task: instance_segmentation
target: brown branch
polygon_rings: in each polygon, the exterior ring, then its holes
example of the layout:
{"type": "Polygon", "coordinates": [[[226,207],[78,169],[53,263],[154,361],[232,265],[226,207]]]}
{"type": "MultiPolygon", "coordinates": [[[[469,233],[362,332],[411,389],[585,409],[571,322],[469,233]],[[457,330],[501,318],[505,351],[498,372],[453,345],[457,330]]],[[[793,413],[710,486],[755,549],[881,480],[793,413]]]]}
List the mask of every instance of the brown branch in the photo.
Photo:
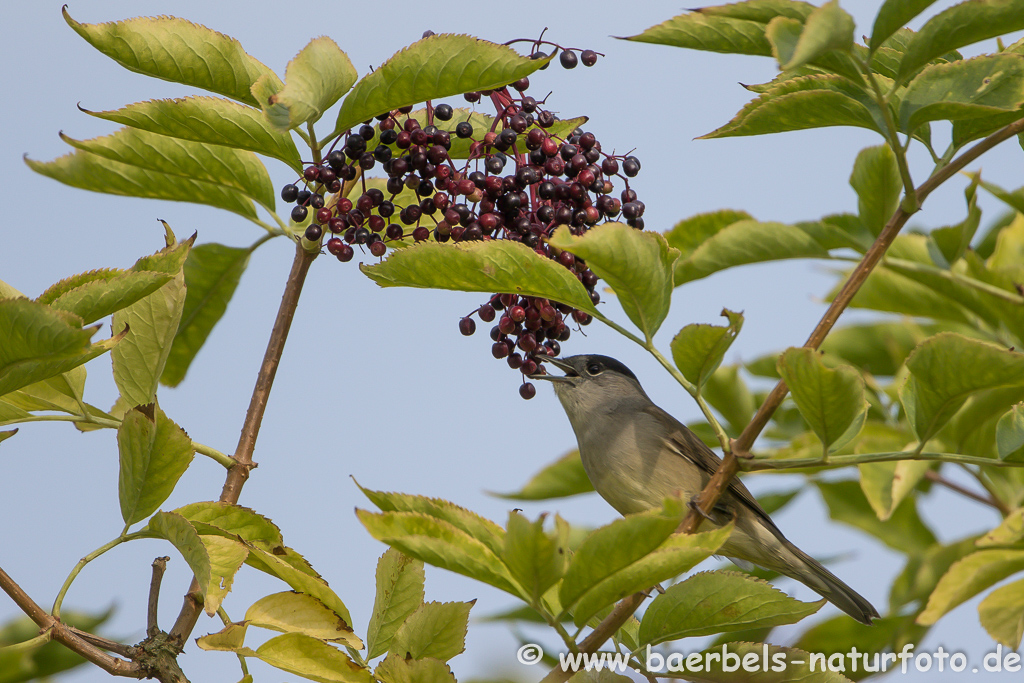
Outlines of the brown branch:
{"type": "Polygon", "coordinates": [[[156,636],[159,632],[158,619],[158,606],[159,594],[163,576],[166,570],[167,563],[171,558],[167,556],[163,556],[155,559],[152,564],[152,574],[147,613],[147,635],[152,638],[156,636]]]}
{"type": "MultiPolygon", "coordinates": [[[[781,379],[776,385],[738,438],[731,441],[731,451],[725,454],[722,463],[702,491],[677,531],[681,533],[694,533],[699,527],[705,515],[710,512],[733,478],[740,470],[737,452],[743,457],[749,457],[750,448],[788,393],[788,387],[781,379]]],[[[805,343],[804,348],[817,349],[885,253],[911,215],[900,206],[892,216],[862,259],[857,265],[805,343]]],[[[915,192],[918,209],[932,191],[991,148],[1024,130],[1024,118],[990,135],[928,178],[915,192]]],[[[644,593],[636,593],[620,601],[613,610],[580,645],[580,652],[593,653],[624,624],[643,600],[644,593]]],[[[561,683],[569,679],[574,672],[566,672],[558,665],[543,679],[542,683],[561,683]]]]}
{"type": "MultiPolygon", "coordinates": [[[[234,456],[235,464],[228,471],[220,498],[220,502],[237,503],[242,488],[254,466],[252,456],[275,376],[281,360],[284,347],[308,270],[318,253],[306,251],[299,242],[296,246],[296,252],[281,301],[242,427],[238,444],[234,456]]],[[[202,611],[203,599],[198,583],[193,580],[176,621],[169,634],[172,640],[183,643],[192,632],[202,611]]]]}
{"type": "Polygon", "coordinates": [[[0,587],[10,596],[17,606],[39,626],[41,633],[49,630],[53,640],[59,642],[69,649],[113,675],[136,678],[143,678],[146,674],[138,663],[123,660],[110,655],[80,636],[44,610],[0,567],[0,587]]]}
{"type": "Polygon", "coordinates": [[[934,483],[949,489],[971,499],[996,509],[1003,517],[1007,516],[1011,510],[1003,502],[991,495],[985,496],[960,485],[944,477],[938,472],[934,470],[928,470],[925,474],[925,478],[934,483]]]}

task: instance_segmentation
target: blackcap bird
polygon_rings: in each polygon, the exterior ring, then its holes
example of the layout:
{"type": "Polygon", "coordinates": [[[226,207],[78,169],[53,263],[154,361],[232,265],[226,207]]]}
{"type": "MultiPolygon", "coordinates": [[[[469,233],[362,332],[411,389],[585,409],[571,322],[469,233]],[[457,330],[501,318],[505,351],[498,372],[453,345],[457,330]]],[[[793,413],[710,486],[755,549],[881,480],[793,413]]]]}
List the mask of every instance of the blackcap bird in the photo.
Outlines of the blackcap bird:
{"type": "MultiPolygon", "coordinates": [[[[652,402],[635,376],[624,364],[610,357],[598,355],[579,355],[570,357],[542,359],[565,372],[565,376],[531,375],[532,379],[550,380],[576,435],[583,466],[596,491],[622,515],[660,507],[667,496],[679,495],[690,501],[699,494],[722,461],[692,431],[652,402]]],[[[780,573],[805,584],[858,621],[867,624],[880,615],[871,604],[815,560],[788,541],[744,485],[735,477],[709,516],[708,522],[717,527],[735,519],[735,529],[719,552],[726,557],[746,561],[780,573]]]]}

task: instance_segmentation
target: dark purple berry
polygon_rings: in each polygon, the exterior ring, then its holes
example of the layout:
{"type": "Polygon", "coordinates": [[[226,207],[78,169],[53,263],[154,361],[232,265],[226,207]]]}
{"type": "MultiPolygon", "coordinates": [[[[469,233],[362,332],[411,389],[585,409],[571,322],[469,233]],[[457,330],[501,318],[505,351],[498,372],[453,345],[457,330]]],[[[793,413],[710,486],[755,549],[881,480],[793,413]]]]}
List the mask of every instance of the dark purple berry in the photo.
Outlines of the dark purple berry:
{"type": "Polygon", "coordinates": [[[281,191],[281,196],[282,200],[288,203],[296,202],[299,192],[298,187],[293,184],[286,184],[281,191]]]}
{"type": "Polygon", "coordinates": [[[451,119],[453,115],[453,108],[448,104],[439,104],[434,109],[434,116],[441,121],[447,121],[451,119]]]}
{"type": "Polygon", "coordinates": [[[291,215],[291,219],[296,223],[300,223],[304,221],[307,217],[308,211],[306,207],[301,205],[298,205],[292,208],[291,215]]]}
{"type": "Polygon", "coordinates": [[[638,159],[634,156],[628,156],[623,162],[622,166],[624,174],[629,177],[635,177],[638,173],[640,171],[641,165],[638,159]]]}
{"type": "Polygon", "coordinates": [[[521,385],[519,389],[519,393],[522,398],[528,400],[533,398],[536,394],[536,389],[533,383],[527,382],[521,385]]]}
{"type": "Polygon", "coordinates": [[[578,59],[575,53],[571,51],[562,51],[559,58],[563,68],[568,69],[574,69],[578,64],[578,59]]]}
{"type": "Polygon", "coordinates": [[[476,327],[476,322],[471,318],[467,317],[461,319],[459,323],[459,331],[465,336],[469,336],[475,333],[476,327]]]}
{"type": "Polygon", "coordinates": [[[344,262],[350,261],[354,255],[354,251],[352,247],[347,244],[343,244],[336,256],[339,261],[344,262]]]}
{"type": "Polygon", "coordinates": [[[386,252],[386,245],[381,241],[377,241],[370,244],[369,249],[372,255],[378,257],[382,257],[386,252]]]}
{"type": "Polygon", "coordinates": [[[323,233],[322,228],[319,224],[314,223],[309,225],[304,233],[305,239],[311,242],[318,242],[323,233]]]}

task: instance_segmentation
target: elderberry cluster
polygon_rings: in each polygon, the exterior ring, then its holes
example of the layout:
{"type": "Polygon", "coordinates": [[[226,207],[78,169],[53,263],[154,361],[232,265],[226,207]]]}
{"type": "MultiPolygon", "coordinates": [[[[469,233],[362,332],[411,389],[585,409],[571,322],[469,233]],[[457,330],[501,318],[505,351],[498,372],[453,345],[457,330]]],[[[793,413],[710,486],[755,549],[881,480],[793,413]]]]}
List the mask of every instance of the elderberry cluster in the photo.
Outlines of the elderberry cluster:
{"type": "MultiPolygon", "coordinates": [[[[489,99],[497,112],[493,120],[443,103],[413,113],[412,106],[388,112],[339,137],[340,147],[329,153],[323,164],[306,167],[301,180],[281,189],[282,200],[295,203],[290,216],[299,224],[316,212],[305,232],[306,239],[316,243],[329,231],[325,248],[343,262],[354,258],[354,245],[368,249],[373,256],[382,257],[390,244],[398,242],[464,242],[497,239],[518,241],[571,270],[598,304],[597,278],[583,260],[549,245],[547,239],[562,225],[578,236],[602,220],[621,220],[642,230],[644,206],[628,183],[641,169],[635,156],[607,153],[594,135],[561,121],[542,102],[527,94],[529,78],[523,78],[499,90],[465,93],[464,100],[473,104],[489,99]],[[369,180],[367,174],[378,166],[387,177],[385,182],[369,180]],[[622,180],[624,187],[616,198],[613,177],[622,180]]],[[[539,357],[560,355],[560,346],[571,334],[570,326],[588,325],[592,318],[585,312],[546,299],[498,293],[458,322],[463,335],[473,335],[477,326],[472,316],[491,324],[492,354],[523,374],[520,396],[531,399],[537,391],[524,377],[542,371],[539,357]]],[[[597,53],[562,49],[559,62],[566,68],[596,63],[597,53]]]]}

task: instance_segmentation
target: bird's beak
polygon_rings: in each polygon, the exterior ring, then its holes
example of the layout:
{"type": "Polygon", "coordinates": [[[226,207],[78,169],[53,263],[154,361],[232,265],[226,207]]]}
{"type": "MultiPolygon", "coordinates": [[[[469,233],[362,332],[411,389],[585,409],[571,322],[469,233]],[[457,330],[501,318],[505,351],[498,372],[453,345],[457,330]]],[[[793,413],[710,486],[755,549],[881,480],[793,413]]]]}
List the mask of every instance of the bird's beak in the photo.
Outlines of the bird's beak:
{"type": "Polygon", "coordinates": [[[546,380],[555,383],[567,383],[571,382],[570,377],[574,377],[578,375],[573,368],[572,365],[561,359],[552,357],[538,358],[543,362],[549,363],[562,370],[566,373],[566,376],[557,376],[545,374],[533,374],[529,376],[532,380],[546,380]]]}

